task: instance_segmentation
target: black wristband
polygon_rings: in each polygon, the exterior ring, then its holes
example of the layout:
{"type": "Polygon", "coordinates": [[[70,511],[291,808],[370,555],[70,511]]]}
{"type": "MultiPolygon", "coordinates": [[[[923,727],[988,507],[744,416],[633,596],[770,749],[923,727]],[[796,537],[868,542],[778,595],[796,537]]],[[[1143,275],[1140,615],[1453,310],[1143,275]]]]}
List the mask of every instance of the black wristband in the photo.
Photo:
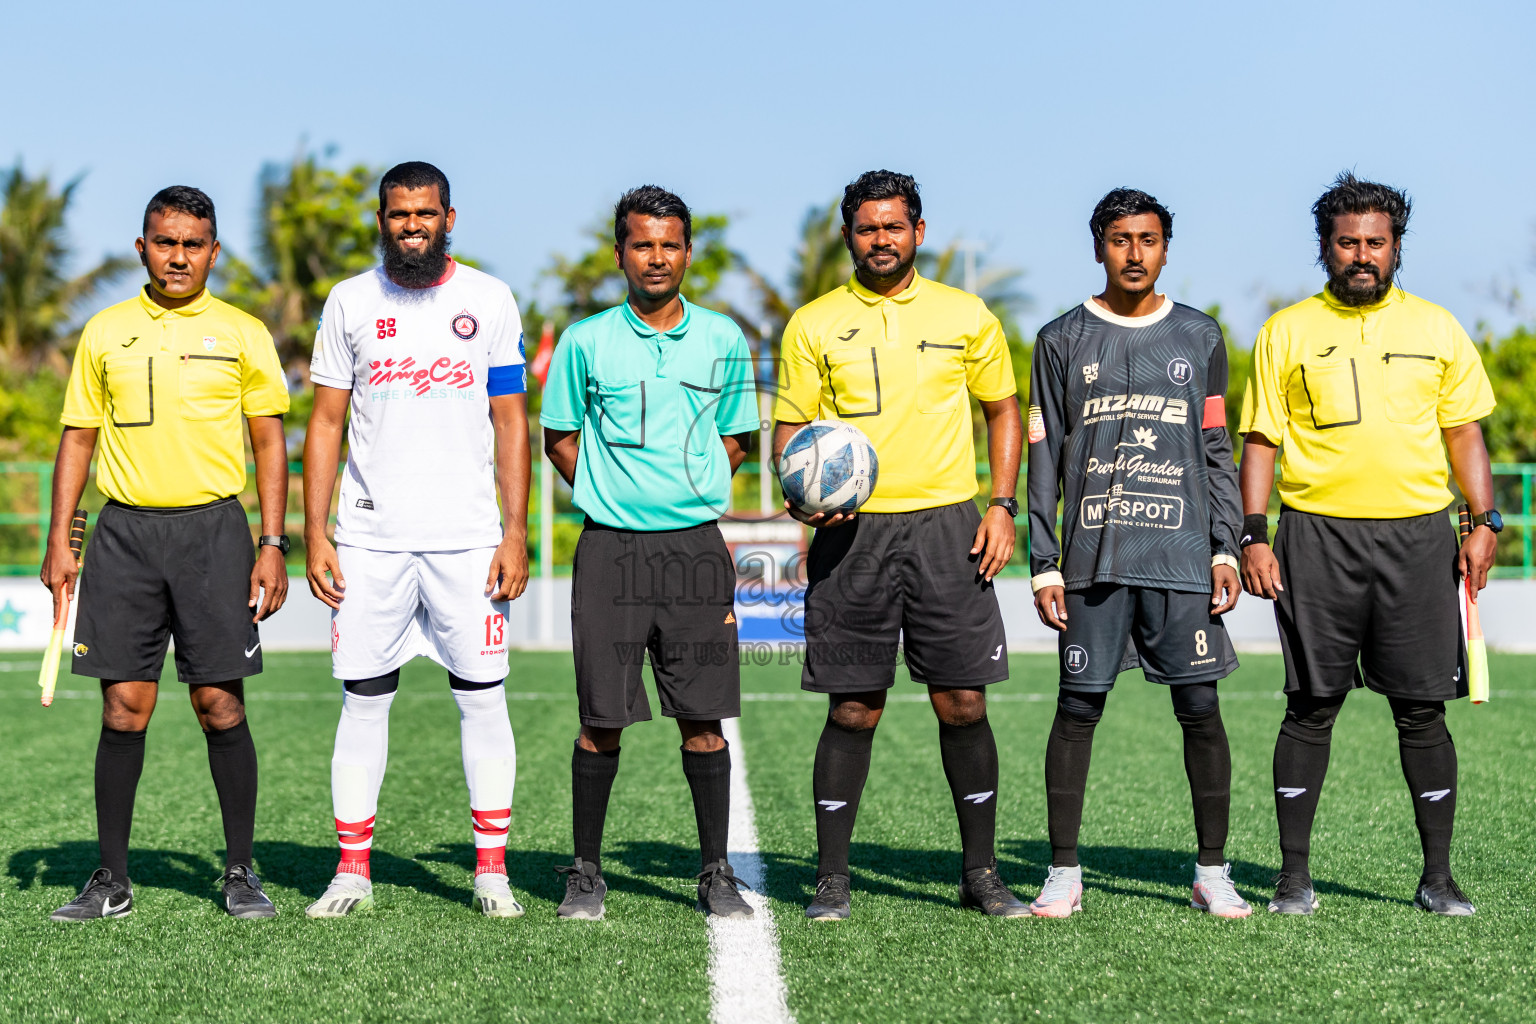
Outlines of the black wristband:
{"type": "Polygon", "coordinates": [[[1244,515],[1239,547],[1244,549],[1251,544],[1259,543],[1268,544],[1268,515],[1263,513],[1244,515]]]}

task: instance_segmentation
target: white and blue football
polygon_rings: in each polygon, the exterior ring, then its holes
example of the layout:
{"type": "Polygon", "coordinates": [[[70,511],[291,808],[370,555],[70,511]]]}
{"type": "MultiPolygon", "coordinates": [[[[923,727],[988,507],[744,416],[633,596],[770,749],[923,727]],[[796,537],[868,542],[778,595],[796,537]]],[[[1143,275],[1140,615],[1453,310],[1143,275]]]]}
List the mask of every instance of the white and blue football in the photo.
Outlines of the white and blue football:
{"type": "Polygon", "coordinates": [[[778,465],[779,477],[785,497],[794,507],[806,514],[856,511],[871,496],[878,478],[878,460],[875,450],[864,433],[852,425],[836,420],[819,420],[809,423],[794,434],[784,449],[778,465]]]}

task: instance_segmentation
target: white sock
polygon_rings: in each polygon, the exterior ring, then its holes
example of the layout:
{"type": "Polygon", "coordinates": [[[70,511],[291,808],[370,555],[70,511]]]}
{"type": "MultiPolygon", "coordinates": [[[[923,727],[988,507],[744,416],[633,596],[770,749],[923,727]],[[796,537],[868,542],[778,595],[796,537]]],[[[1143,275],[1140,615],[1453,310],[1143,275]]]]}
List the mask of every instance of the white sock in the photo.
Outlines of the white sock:
{"type": "Polygon", "coordinates": [[[473,691],[452,690],[461,714],[461,743],[465,775],[470,795],[472,830],[477,856],[476,874],[487,872],[505,873],[505,854],[515,780],[516,758],[515,743],[506,704],[504,684],[473,691]]]}
{"type": "Polygon", "coordinates": [[[364,697],[347,691],[338,727],[332,762],[332,788],[335,822],[342,853],[338,869],[370,877],[369,865],[378,797],[387,762],[389,712],[395,693],[364,697]]]}

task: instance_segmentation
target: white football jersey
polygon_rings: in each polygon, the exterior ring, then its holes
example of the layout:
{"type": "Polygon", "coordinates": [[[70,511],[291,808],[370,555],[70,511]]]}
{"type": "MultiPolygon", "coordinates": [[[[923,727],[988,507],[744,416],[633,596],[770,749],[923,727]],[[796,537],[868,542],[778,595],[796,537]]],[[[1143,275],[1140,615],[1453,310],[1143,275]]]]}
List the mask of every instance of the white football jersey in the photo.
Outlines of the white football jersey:
{"type": "Polygon", "coordinates": [[[383,551],[444,551],[497,546],[503,536],[495,490],[494,445],[489,396],[525,392],[524,359],[520,313],[508,286],[493,276],[454,262],[442,282],[427,289],[405,289],[391,282],[381,267],[339,283],[328,294],[311,361],[311,380],[318,385],[351,390],[348,456],[342,474],[336,543],[383,551]]]}

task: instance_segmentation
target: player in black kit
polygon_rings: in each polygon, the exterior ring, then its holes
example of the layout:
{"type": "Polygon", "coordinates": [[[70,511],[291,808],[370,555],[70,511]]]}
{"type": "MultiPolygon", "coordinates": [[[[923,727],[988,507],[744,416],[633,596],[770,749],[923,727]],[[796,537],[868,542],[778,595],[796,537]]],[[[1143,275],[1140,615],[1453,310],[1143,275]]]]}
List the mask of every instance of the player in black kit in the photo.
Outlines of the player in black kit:
{"type": "Polygon", "coordinates": [[[1097,260],[1106,268],[1105,290],[1042,328],[1034,350],[1028,423],[1028,483],[1032,586],[1041,621],[1060,632],[1061,688],[1045,766],[1052,863],[1045,886],[1030,908],[1037,916],[1067,917],[1081,908],[1081,872],[1077,850],[1093,733],[1118,672],[1140,665],[1149,681],[1169,685],[1176,717],[1182,727],[1199,849],[1191,906],[1221,917],[1246,917],[1251,907],[1235,892],[1224,857],[1229,812],[1231,761],[1214,684],[1238,666],[1220,617],[1238,601],[1239,491],[1224,403],[1228,371],[1224,337],[1214,319],[1154,291],[1166,258],[1173,216],[1149,194],[1119,188],[1101,199],[1090,220],[1097,260]],[[1064,493],[1061,546],[1056,537],[1057,507],[1064,493]]]}

